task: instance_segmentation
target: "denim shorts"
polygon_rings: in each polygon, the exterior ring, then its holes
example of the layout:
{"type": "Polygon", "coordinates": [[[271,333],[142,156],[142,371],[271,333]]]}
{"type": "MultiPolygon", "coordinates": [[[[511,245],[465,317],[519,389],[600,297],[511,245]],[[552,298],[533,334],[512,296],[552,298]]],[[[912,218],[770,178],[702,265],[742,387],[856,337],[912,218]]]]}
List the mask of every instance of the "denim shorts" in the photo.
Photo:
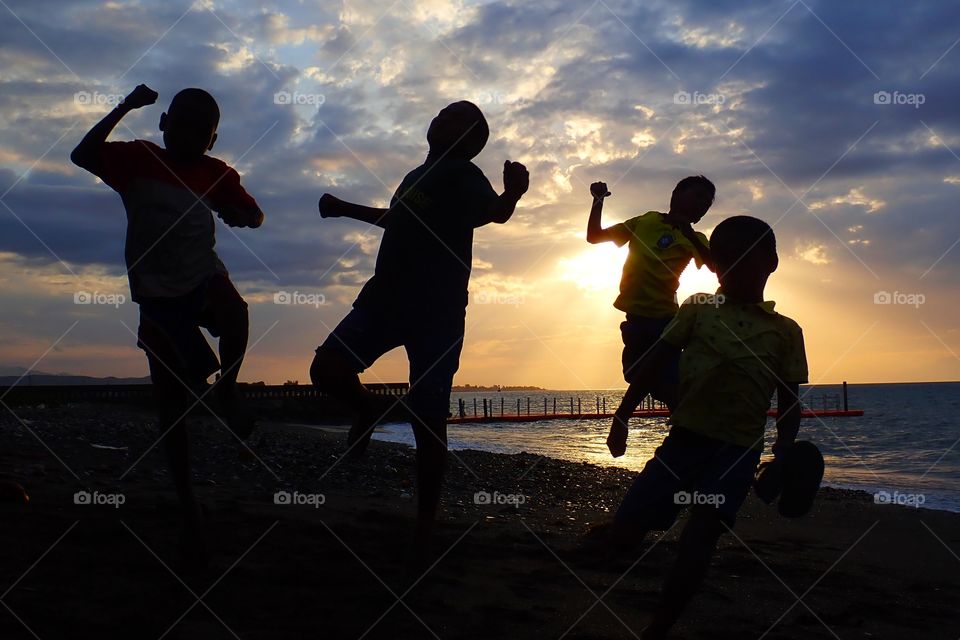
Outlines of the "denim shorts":
{"type": "Polygon", "coordinates": [[[674,426],[635,480],[625,496],[615,516],[616,521],[640,525],[649,530],[664,530],[670,528],[683,507],[701,505],[715,508],[727,526],[733,527],[738,510],[742,505],[751,486],[760,457],[760,450],[721,441],[680,427],[674,426]]]}
{"type": "Polygon", "coordinates": [[[419,417],[427,419],[447,418],[450,414],[450,397],[455,373],[458,369],[465,327],[463,314],[432,315],[425,313],[415,318],[403,314],[355,307],[349,312],[317,350],[334,350],[354,364],[354,373],[360,373],[393,348],[404,346],[408,356],[410,388],[408,399],[410,407],[419,417]]]}

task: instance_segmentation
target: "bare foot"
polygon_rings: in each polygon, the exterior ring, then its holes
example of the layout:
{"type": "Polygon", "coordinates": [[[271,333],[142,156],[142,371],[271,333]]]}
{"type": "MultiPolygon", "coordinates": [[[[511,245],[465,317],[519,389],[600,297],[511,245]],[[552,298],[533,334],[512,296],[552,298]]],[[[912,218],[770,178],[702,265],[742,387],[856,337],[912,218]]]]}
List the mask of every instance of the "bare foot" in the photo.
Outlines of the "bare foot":
{"type": "Polygon", "coordinates": [[[626,450],[628,435],[627,421],[615,415],[610,430],[606,443],[611,454],[616,458],[624,455],[626,450]]]}
{"type": "Polygon", "coordinates": [[[357,415],[348,433],[347,443],[349,456],[356,459],[361,457],[367,449],[376,425],[385,418],[390,411],[394,403],[394,399],[384,398],[379,398],[372,402],[357,415]]]}
{"type": "Polygon", "coordinates": [[[213,387],[218,406],[225,419],[228,428],[241,440],[247,440],[256,426],[256,422],[236,384],[218,383],[213,387]]]}

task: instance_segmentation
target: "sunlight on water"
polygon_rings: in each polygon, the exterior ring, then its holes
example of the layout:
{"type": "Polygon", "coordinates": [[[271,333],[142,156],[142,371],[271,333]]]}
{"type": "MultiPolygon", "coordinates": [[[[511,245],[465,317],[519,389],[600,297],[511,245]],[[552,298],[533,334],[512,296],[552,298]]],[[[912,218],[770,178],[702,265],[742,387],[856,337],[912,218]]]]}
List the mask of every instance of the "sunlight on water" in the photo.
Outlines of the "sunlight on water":
{"type": "MultiPolygon", "coordinates": [[[[959,433],[956,416],[960,410],[960,383],[932,384],[850,385],[850,407],[864,409],[865,417],[810,419],[803,420],[799,438],[813,441],[822,451],[826,460],[825,485],[919,496],[926,507],[960,511],[960,447],[955,446],[959,433]]],[[[611,457],[605,445],[609,419],[582,417],[522,423],[509,422],[449,425],[450,446],[454,449],[474,449],[511,454],[523,451],[565,460],[620,467],[640,471],[668,431],[665,418],[633,419],[627,453],[617,460],[611,457]]],[[[480,415],[485,397],[498,415],[502,404],[506,413],[515,415],[519,398],[521,413],[526,413],[526,399],[530,398],[531,414],[543,413],[545,397],[549,414],[556,398],[558,412],[570,414],[570,399],[579,400],[582,413],[597,412],[597,398],[604,398],[606,410],[611,413],[619,402],[622,391],[533,391],[521,392],[454,394],[453,407],[462,397],[471,416],[475,397],[480,415]]],[[[802,388],[807,406],[834,408],[839,400],[839,384],[802,388]]],[[[413,438],[408,425],[385,425],[375,438],[413,445],[413,438]]],[[[767,454],[776,434],[772,419],[767,427],[765,449],[767,454]]]]}

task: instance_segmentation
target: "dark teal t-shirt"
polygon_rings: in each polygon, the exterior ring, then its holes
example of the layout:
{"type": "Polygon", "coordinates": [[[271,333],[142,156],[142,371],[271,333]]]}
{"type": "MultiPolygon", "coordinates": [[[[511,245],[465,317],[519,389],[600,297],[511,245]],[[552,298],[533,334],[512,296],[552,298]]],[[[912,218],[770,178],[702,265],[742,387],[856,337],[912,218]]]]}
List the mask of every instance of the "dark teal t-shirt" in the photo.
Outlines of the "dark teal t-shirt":
{"type": "Polygon", "coordinates": [[[462,312],[468,303],[468,285],[472,260],[473,230],[490,222],[491,205],[498,195],[480,169],[468,160],[444,158],[438,161],[428,157],[424,164],[407,174],[393,196],[376,262],[375,274],[363,287],[354,305],[375,311],[410,312],[462,312]]]}

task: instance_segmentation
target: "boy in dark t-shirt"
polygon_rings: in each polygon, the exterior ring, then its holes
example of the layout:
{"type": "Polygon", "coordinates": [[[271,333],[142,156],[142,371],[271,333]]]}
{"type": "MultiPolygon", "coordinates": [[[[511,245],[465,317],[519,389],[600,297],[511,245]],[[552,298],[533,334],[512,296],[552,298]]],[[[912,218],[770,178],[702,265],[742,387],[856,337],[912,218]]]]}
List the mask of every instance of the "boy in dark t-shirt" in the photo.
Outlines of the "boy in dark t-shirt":
{"type": "Polygon", "coordinates": [[[417,551],[423,552],[430,535],[439,500],[446,454],[446,421],[449,414],[449,399],[463,341],[474,229],[492,222],[506,223],[529,184],[528,172],[522,164],[506,161],[503,172],[504,192],[498,195],[479,168],[470,161],[484,146],[490,133],[481,110],[473,104],[462,100],[446,107],[432,120],[427,135],[430,150],[424,163],[405,176],[386,210],[345,202],[325,193],[318,203],[322,217],[349,217],[384,228],[374,274],[361,290],[351,310],[318,349],[310,371],[313,384],[347,402],[357,415],[348,437],[349,453],[356,456],[364,452],[376,423],[389,411],[389,401],[367,392],[357,376],[388,351],[403,345],[410,363],[410,393],[404,404],[409,411],[417,445],[418,510],[417,551]]]}

